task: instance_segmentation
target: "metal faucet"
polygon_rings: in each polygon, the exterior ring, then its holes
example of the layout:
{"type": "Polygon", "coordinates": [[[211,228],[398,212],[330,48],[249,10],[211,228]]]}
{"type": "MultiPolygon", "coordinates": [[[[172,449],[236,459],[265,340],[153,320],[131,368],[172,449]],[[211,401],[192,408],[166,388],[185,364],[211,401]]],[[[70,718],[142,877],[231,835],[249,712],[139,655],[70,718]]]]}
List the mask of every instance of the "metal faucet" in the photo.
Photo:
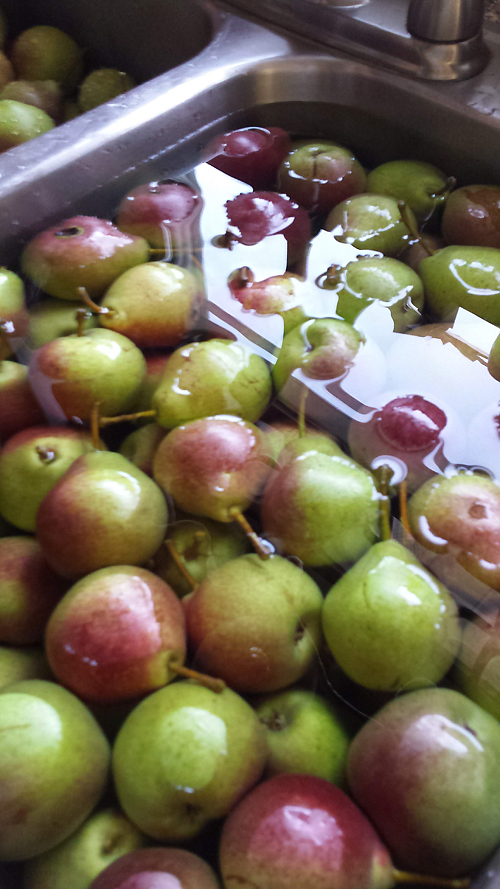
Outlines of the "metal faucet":
{"type": "Polygon", "coordinates": [[[478,74],[486,67],[490,56],[483,37],[484,0],[224,0],[228,4],[250,12],[253,17],[264,19],[290,31],[380,65],[401,71],[408,75],[430,80],[446,81],[463,80],[478,74]]]}

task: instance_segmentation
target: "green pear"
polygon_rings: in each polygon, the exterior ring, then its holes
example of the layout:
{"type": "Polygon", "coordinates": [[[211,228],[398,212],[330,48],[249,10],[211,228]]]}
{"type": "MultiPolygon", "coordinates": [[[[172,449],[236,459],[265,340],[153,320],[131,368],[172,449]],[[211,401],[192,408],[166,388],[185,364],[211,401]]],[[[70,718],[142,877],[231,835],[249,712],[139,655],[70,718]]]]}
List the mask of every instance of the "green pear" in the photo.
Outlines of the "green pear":
{"type": "Polygon", "coordinates": [[[259,778],[264,768],[267,752],[264,730],[251,706],[229,688],[218,694],[195,683],[180,681],[153,693],[137,706],[125,722],[117,738],[113,753],[113,772],[117,793],[124,810],[133,823],[147,835],[163,842],[173,842],[194,837],[209,820],[224,817],[238,800],[259,778]]]}
{"type": "Polygon", "coordinates": [[[26,308],[24,296],[24,285],[21,279],[16,274],[5,268],[0,268],[0,322],[3,334],[0,340],[0,348],[3,359],[11,354],[11,349],[9,345],[10,337],[25,337],[28,331],[29,318],[26,308]]]}
{"type": "Polygon", "coordinates": [[[443,320],[453,320],[459,306],[495,325],[500,326],[500,250],[490,247],[466,246],[449,246],[422,260],[419,266],[419,274],[423,282],[428,307],[432,314],[443,320]]]}
{"type": "Polygon", "coordinates": [[[131,340],[113,331],[98,328],[89,330],[83,336],[75,335],[64,336],[45,344],[34,352],[29,367],[29,378],[32,388],[48,415],[60,420],[61,414],[69,420],[90,420],[94,406],[99,403],[101,415],[113,415],[120,414],[132,407],[146,372],[146,363],[143,354],[131,340]]]}
{"type": "MultiPolygon", "coordinates": [[[[344,243],[350,244],[360,250],[374,250],[388,256],[397,256],[408,244],[411,234],[403,220],[397,202],[389,196],[365,193],[350,198],[337,205],[328,216],[325,226],[326,231],[331,231],[336,239],[344,243]]],[[[417,224],[412,211],[408,209],[408,216],[417,229],[417,224]]]]}
{"type": "Polygon", "coordinates": [[[12,100],[2,99],[0,103],[0,153],[15,147],[49,131],[55,126],[54,121],[42,110],[33,106],[12,100]]]}
{"type": "Polygon", "coordinates": [[[45,25],[37,25],[22,32],[17,38],[13,44],[10,57],[18,78],[26,80],[53,80],[60,84],[66,92],[70,93],[76,86],[81,77],[82,65],[82,51],[72,38],[57,28],[45,25]]]}
{"type": "MultiPolygon", "coordinates": [[[[236,522],[231,524],[217,522],[210,519],[201,519],[181,513],[176,522],[169,527],[167,539],[174,548],[178,557],[194,580],[198,584],[213,570],[247,552],[249,546],[248,539],[236,522]]],[[[154,562],[154,571],[181,597],[192,592],[192,587],[177,565],[168,546],[163,546],[156,555],[154,562]]]]}
{"type": "Polygon", "coordinates": [[[266,773],[268,777],[283,773],[293,773],[313,775],[339,785],[344,783],[349,737],[341,716],[327,700],[312,692],[299,689],[290,689],[279,693],[271,695],[258,705],[256,711],[266,730],[269,754],[266,773]]]}
{"type": "Polygon", "coordinates": [[[150,423],[130,433],[124,440],[120,448],[120,452],[126,459],[131,461],[135,466],[148,475],[152,477],[154,458],[159,445],[166,435],[166,430],[162,427],[154,423],[150,423]]]}
{"type": "Polygon", "coordinates": [[[163,375],[152,399],[153,408],[157,411],[156,420],[162,426],[168,428],[182,425],[190,421],[219,414],[231,414],[253,423],[262,415],[271,397],[272,391],[271,377],[265,361],[242,344],[234,340],[214,339],[190,344],[175,351],[167,362],[163,375]]]}
{"type": "Polygon", "coordinates": [[[61,576],[75,578],[106,567],[116,565],[143,565],[151,558],[164,540],[168,517],[166,500],[160,488],[147,476],[120,454],[96,451],[79,458],[49,492],[44,499],[38,511],[36,523],[37,536],[46,559],[61,576]]]}
{"type": "MultiPolygon", "coordinates": [[[[29,331],[32,347],[36,349],[60,337],[76,334],[78,329],[77,318],[77,306],[74,301],[65,300],[54,298],[47,298],[38,302],[30,309],[29,331]]],[[[98,325],[98,316],[88,312],[85,317],[83,324],[83,330],[90,330],[98,325]]]]}
{"type": "Polygon", "coordinates": [[[177,347],[199,323],[204,298],[202,284],[197,274],[172,263],[160,261],[142,263],[127,271],[115,279],[107,291],[101,305],[109,312],[100,316],[101,325],[128,337],[139,346],[145,348],[168,348],[177,347]]]}
{"type": "Polygon", "coordinates": [[[417,273],[400,261],[390,257],[362,259],[349,263],[339,274],[339,282],[335,290],[338,298],[336,313],[353,325],[361,311],[376,301],[388,307],[393,319],[395,332],[403,332],[419,320],[424,304],[424,292],[422,283],[417,273]]]}
{"type": "Polygon", "coordinates": [[[322,453],[312,450],[289,461],[278,471],[271,474],[263,494],[261,512],[264,533],[288,554],[298,557],[304,564],[314,566],[355,562],[375,542],[378,526],[378,495],[372,475],[345,455],[322,453]]]}
{"type": "Polygon", "coordinates": [[[299,369],[308,377],[315,379],[338,379],[344,376],[353,364],[363,341],[362,335],[345,321],[329,318],[308,320],[285,335],[273,372],[273,380],[277,390],[281,390],[294,370],[299,369]]]}
{"type": "Polygon", "coordinates": [[[323,629],[329,647],[336,661],[348,676],[362,686],[382,691],[395,692],[438,683],[450,668],[458,652],[460,640],[457,606],[446,588],[427,572],[410,551],[394,540],[387,540],[374,545],[329,591],[323,608],[323,629]]]}
{"type": "Polygon", "coordinates": [[[500,721],[500,623],[498,611],[467,622],[463,634],[462,645],[456,668],[455,675],[458,687],[468,697],[500,721]]]}
{"type": "Polygon", "coordinates": [[[488,361],[488,369],[490,373],[496,380],[500,381],[500,334],[495,340],[491,349],[488,361]]]}
{"type": "Polygon", "coordinates": [[[450,184],[447,176],[434,166],[423,161],[397,160],[385,163],[377,167],[369,173],[367,181],[367,190],[375,194],[387,195],[398,201],[404,201],[406,205],[414,214],[418,222],[422,223],[431,217],[438,207],[444,204],[450,189],[450,184]]]}
{"type": "Polygon", "coordinates": [[[54,849],[29,861],[25,866],[23,889],[88,889],[92,881],[109,865],[118,858],[142,846],[143,838],[140,832],[117,810],[107,809],[93,814],[74,834],[54,849]]]}
{"type": "Polygon", "coordinates": [[[0,650],[0,688],[25,680],[36,679],[50,679],[52,675],[43,649],[36,647],[13,647],[1,645],[0,650]]]}
{"type": "Polygon", "coordinates": [[[64,427],[45,427],[30,427],[11,437],[0,453],[0,512],[7,521],[24,531],[35,531],[37,513],[42,501],[46,495],[77,458],[94,450],[90,434],[86,432],[64,427]]]}
{"type": "Polygon", "coordinates": [[[62,106],[62,91],[59,85],[54,80],[40,81],[14,80],[5,85],[0,93],[0,100],[7,99],[16,101],[36,107],[42,110],[54,121],[60,121],[62,106]]]}
{"type": "Polygon", "coordinates": [[[121,71],[110,68],[102,68],[92,72],[84,79],[80,85],[78,93],[78,104],[81,111],[85,112],[113,99],[134,88],[135,84],[131,77],[127,74],[121,71]]]}
{"type": "Polygon", "coordinates": [[[0,690],[0,860],[21,860],[43,854],[62,842],[81,825],[96,805],[105,787],[108,775],[109,753],[108,743],[90,712],[73,694],[54,683],[41,680],[31,680],[14,684],[0,690]]]}

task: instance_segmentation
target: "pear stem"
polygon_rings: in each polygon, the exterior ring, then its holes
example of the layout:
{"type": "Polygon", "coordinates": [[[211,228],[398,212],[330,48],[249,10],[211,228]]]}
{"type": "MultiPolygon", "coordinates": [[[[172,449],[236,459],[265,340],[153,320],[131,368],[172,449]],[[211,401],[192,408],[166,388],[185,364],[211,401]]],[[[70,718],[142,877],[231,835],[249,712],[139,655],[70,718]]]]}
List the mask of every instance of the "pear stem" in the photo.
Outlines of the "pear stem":
{"type": "Polygon", "coordinates": [[[229,512],[233,519],[239,523],[247,536],[251,541],[257,553],[262,560],[266,560],[270,558],[272,552],[267,548],[262,540],[253,529],[241,511],[236,507],[232,507],[229,512]]]}
{"type": "Polygon", "coordinates": [[[150,247],[149,250],[149,254],[152,255],[159,254],[161,253],[164,257],[166,253],[165,247],[161,248],[162,247],[150,247]]]}
{"type": "Polygon", "coordinates": [[[85,331],[84,327],[85,321],[89,316],[89,312],[84,308],[79,308],[76,310],[77,332],[77,336],[80,337],[84,336],[85,331]]]}
{"type": "Polygon", "coordinates": [[[217,239],[217,246],[220,248],[232,250],[233,244],[235,240],[235,236],[228,230],[217,239]]]}
{"type": "Polygon", "coordinates": [[[411,535],[411,531],[408,514],[407,491],[407,484],[405,479],[399,484],[399,499],[400,521],[406,534],[411,535]]]}
{"type": "Polygon", "coordinates": [[[92,408],[90,422],[91,428],[92,446],[97,450],[102,450],[102,441],[100,437],[99,429],[100,425],[99,410],[100,403],[96,402],[92,408]]]}
{"type": "Polygon", "coordinates": [[[192,591],[196,590],[197,583],[192,575],[187,568],[182,559],[173,541],[167,538],[164,543],[177,567],[180,572],[188,583],[192,591]]]}
{"type": "Polygon", "coordinates": [[[397,884],[406,883],[410,883],[448,887],[448,889],[468,889],[470,882],[470,878],[449,878],[435,877],[427,875],[419,875],[393,869],[393,878],[397,884]]]}
{"type": "Polygon", "coordinates": [[[174,673],[187,679],[191,679],[196,681],[200,684],[212,691],[219,694],[223,692],[226,687],[226,683],[221,679],[211,677],[205,674],[203,674],[179,664],[174,664],[170,663],[169,667],[174,673]]]}
{"type": "Polygon", "coordinates": [[[380,508],[381,540],[386,541],[391,539],[391,511],[389,493],[389,483],[392,473],[391,467],[384,465],[377,470],[378,486],[380,497],[380,508]]]}
{"type": "Polygon", "coordinates": [[[305,412],[306,402],[309,391],[307,387],[303,384],[300,400],[298,418],[299,438],[304,437],[306,433],[305,412]]]}
{"type": "Polygon", "coordinates": [[[84,287],[79,287],[78,291],[83,301],[94,314],[103,315],[108,315],[111,317],[114,313],[114,311],[108,308],[100,306],[92,300],[87,291],[84,287]]]}
{"type": "Polygon", "coordinates": [[[447,179],[442,189],[434,193],[434,197],[441,196],[446,196],[456,187],[457,181],[455,177],[451,176],[447,178],[447,179]]]}
{"type": "Polygon", "coordinates": [[[36,451],[42,463],[48,463],[52,462],[55,458],[55,453],[52,449],[44,447],[40,445],[36,447],[36,451]]]}
{"type": "Polygon", "coordinates": [[[6,328],[5,322],[0,319],[0,362],[6,360],[9,355],[11,351],[7,333],[6,328]]]}
{"type": "Polygon", "coordinates": [[[398,207],[403,221],[412,236],[422,247],[427,253],[430,256],[434,255],[437,251],[428,244],[422,236],[418,229],[414,224],[414,220],[410,217],[406,203],[403,201],[398,201],[398,207]]]}
{"type": "Polygon", "coordinates": [[[99,427],[101,428],[109,425],[116,424],[121,422],[134,421],[134,420],[146,417],[156,417],[157,413],[155,410],[147,410],[128,414],[109,417],[101,417],[99,420],[99,427]]]}
{"type": "Polygon", "coordinates": [[[237,270],[235,280],[239,288],[249,287],[254,282],[255,278],[254,274],[250,268],[245,266],[237,270]]]}

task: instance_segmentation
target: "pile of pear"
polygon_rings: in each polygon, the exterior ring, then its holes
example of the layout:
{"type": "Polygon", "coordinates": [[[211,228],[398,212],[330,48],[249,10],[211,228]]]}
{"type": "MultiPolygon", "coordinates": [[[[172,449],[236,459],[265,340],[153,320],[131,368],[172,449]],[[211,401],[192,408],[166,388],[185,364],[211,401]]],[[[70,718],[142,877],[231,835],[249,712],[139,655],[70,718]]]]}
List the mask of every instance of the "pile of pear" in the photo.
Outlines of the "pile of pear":
{"type": "Polygon", "coordinates": [[[23,31],[15,37],[10,35],[5,16],[0,9],[0,152],[4,152],[47,132],[56,126],[72,119],[132,89],[136,85],[127,73],[110,68],[100,68],[86,73],[84,62],[84,51],[70,35],[58,28],[47,25],[36,25],[23,31]]]}
{"type": "MultiPolygon", "coordinates": [[[[500,842],[500,684],[495,680],[500,630],[494,611],[462,628],[465,612],[427,564],[429,552],[451,553],[483,594],[500,589],[500,493],[496,481],[470,471],[436,475],[416,488],[408,507],[401,496],[401,534],[393,540],[387,507],[396,489],[385,476],[358,462],[328,434],[299,422],[282,422],[271,400],[297,369],[312,379],[335,380],[347,373],[364,339],[350,318],[299,319],[286,336],[274,370],[243,341],[203,336],[204,291],[201,268],[152,259],[155,242],[120,222],[107,220],[76,215],[38,234],[23,249],[19,274],[3,269],[0,278],[0,645],[0,861],[21,863],[24,889],[149,889],[254,885],[267,889],[388,889],[400,878],[399,866],[450,879],[465,877],[480,866],[500,842]],[[218,874],[192,853],[176,847],[201,836],[217,836],[223,820],[218,874]],[[376,702],[374,718],[364,722],[366,693],[376,702]],[[356,715],[340,699],[349,682],[356,715]],[[152,842],[175,848],[139,850],[152,842]],[[314,355],[316,323],[320,355],[314,355]]],[[[408,422],[424,416],[426,451],[442,434],[435,411],[411,400],[389,425],[404,451],[408,422]]],[[[359,262],[360,276],[376,288],[369,299],[392,305],[380,295],[380,278],[359,262]]],[[[393,200],[403,249],[410,233],[393,197],[377,201],[383,212],[393,200]]],[[[447,248],[421,262],[451,274],[447,248]]],[[[439,317],[432,281],[421,271],[429,311],[439,317]]],[[[397,196],[417,218],[418,206],[407,191],[397,196]]],[[[185,195],[195,222],[201,210],[196,195],[185,195]]],[[[332,231],[350,217],[338,202],[332,231]]],[[[482,261],[476,253],[470,267],[473,277],[482,261]]],[[[380,261],[396,262],[391,245],[380,261]]],[[[157,199],[159,183],[146,188],[157,199]]],[[[374,202],[363,193],[364,210],[374,202]]]]}

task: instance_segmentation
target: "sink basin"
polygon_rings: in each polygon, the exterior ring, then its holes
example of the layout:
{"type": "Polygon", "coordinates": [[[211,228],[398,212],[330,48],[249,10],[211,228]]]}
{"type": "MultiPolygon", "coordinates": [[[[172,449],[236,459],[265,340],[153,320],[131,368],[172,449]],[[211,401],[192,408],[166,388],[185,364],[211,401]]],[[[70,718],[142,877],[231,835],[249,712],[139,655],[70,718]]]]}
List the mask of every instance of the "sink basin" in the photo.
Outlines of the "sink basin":
{"type": "MultiPolygon", "coordinates": [[[[14,267],[21,247],[32,234],[75,213],[112,216],[120,199],[132,188],[147,181],[176,176],[194,168],[213,135],[237,126],[280,126],[294,133],[334,139],[350,146],[364,164],[371,167],[391,158],[412,157],[430,161],[456,176],[460,182],[500,182],[500,126],[491,71],[466,83],[439,86],[415,81],[356,62],[341,54],[327,55],[224,12],[216,13],[203,3],[186,3],[174,13],[175,4],[157,0],[129,2],[124,22],[112,14],[119,4],[90,0],[96,17],[79,23],[77,8],[52,0],[44,5],[44,21],[56,21],[71,32],[91,37],[97,21],[103,25],[93,43],[102,60],[128,69],[138,78],[152,77],[170,65],[159,33],[148,47],[142,36],[152,24],[144,10],[149,8],[158,28],[170,33],[172,18],[186,34],[178,38],[174,65],[187,60],[191,11],[200,23],[198,52],[210,36],[211,22],[218,20],[213,39],[206,49],[181,68],[167,73],[135,89],[117,108],[98,109],[42,138],[36,147],[28,144],[0,160],[0,262],[14,267]],[[127,44],[126,33],[133,34],[134,45],[127,44]]],[[[246,338],[271,363],[275,342],[249,313],[238,312],[229,302],[209,302],[213,328],[246,338]]],[[[356,412],[358,402],[322,384],[312,387],[307,407],[313,418],[332,430],[345,414],[344,407],[356,412]]],[[[486,889],[495,870],[495,862],[477,879],[477,889],[486,889]]],[[[297,392],[290,393],[289,405],[297,405],[297,392]]]]}
{"type": "Polygon", "coordinates": [[[88,69],[97,66],[115,67],[127,72],[139,82],[152,78],[192,58],[209,43],[213,35],[214,21],[209,7],[201,0],[183,0],[182,4],[171,0],[129,0],[125,3],[115,0],[88,0],[84,3],[69,3],[62,0],[44,0],[43,4],[33,0],[24,0],[23,4],[15,0],[4,0],[2,6],[9,24],[10,37],[33,25],[44,24],[60,27],[87,49],[86,61],[88,69]]]}

